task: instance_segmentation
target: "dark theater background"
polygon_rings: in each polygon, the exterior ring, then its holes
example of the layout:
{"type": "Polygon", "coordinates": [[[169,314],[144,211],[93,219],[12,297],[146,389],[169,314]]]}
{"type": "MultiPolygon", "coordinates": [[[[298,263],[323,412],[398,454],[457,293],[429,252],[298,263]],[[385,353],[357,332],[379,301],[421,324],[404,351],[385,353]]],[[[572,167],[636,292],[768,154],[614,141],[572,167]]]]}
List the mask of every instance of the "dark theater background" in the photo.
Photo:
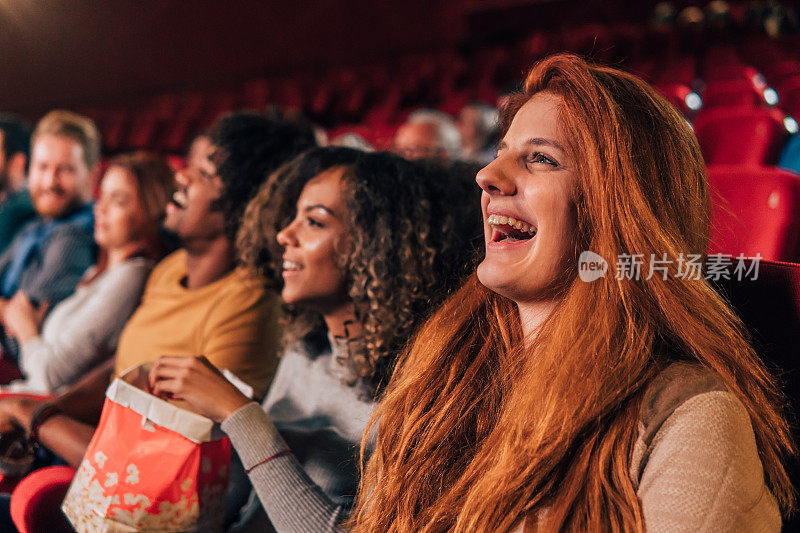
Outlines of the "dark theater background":
{"type": "MultiPolygon", "coordinates": [[[[800,347],[800,143],[800,6],[796,1],[512,0],[406,0],[398,2],[339,0],[256,1],[170,0],[0,0],[0,113],[15,113],[34,123],[50,109],[71,109],[94,119],[102,133],[104,161],[120,153],[143,149],[166,155],[180,168],[191,140],[228,110],[279,108],[288,114],[306,117],[329,141],[352,133],[376,149],[390,149],[398,127],[418,108],[435,108],[456,118],[464,106],[477,101],[496,107],[506,92],[519,90],[525,71],[537,60],[555,52],[570,51],[638,74],[663,94],[694,128],[706,162],[713,196],[711,252],[764,259],[761,284],[746,287],[717,280],[747,324],[762,355],[779,371],[795,413],[800,407],[800,375],[797,371],[800,347]]],[[[796,520],[786,530],[800,530],[796,520]]],[[[795,464],[793,480],[800,480],[795,464]]]]}
{"type": "MultiPolygon", "coordinates": [[[[607,2],[496,0],[412,0],[400,3],[310,0],[296,3],[243,1],[228,3],[208,1],[116,2],[9,0],[0,3],[0,78],[0,110],[17,112],[33,120],[52,107],[65,107],[82,111],[97,121],[103,133],[106,155],[133,148],[148,148],[181,155],[190,137],[227,109],[258,108],[271,104],[300,111],[332,133],[353,129],[382,148],[408,112],[424,105],[455,113],[471,99],[494,103],[499,92],[515,83],[532,62],[550,52],[569,50],[634,70],[659,87],[692,118],[698,102],[687,94],[699,88],[706,108],[718,105],[763,103],[763,87],[746,88],[752,77],[746,66],[765,73],[768,86],[787,85],[779,108],[790,115],[798,113],[796,16],[773,3],[607,2]]],[[[777,143],[765,149],[776,160],[777,143]]]]}

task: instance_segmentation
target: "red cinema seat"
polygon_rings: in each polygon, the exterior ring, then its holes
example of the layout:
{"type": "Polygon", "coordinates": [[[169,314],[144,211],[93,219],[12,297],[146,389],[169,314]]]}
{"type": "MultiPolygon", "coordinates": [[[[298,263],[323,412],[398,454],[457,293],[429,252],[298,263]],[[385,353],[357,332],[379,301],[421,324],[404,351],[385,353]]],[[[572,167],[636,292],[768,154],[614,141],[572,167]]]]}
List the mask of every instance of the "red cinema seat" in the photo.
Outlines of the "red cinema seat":
{"type": "Polygon", "coordinates": [[[257,79],[246,82],[243,88],[242,102],[245,108],[252,109],[263,109],[269,103],[271,95],[270,82],[265,79],[257,79]]]}
{"type": "Polygon", "coordinates": [[[194,130],[194,125],[195,121],[187,117],[180,117],[170,121],[166,124],[164,133],[159,142],[159,148],[163,151],[174,153],[178,153],[186,150],[191,134],[194,130]]]}
{"type": "Polygon", "coordinates": [[[800,61],[794,60],[780,60],[767,65],[764,69],[768,81],[774,85],[779,85],[789,78],[800,76],[800,61]]]}
{"type": "Polygon", "coordinates": [[[20,533],[60,533],[73,531],[65,516],[60,512],[60,507],[76,471],[72,467],[64,466],[55,466],[38,470],[25,477],[16,487],[12,495],[10,506],[11,516],[13,521],[20,533]]]}
{"type": "Polygon", "coordinates": [[[778,91],[779,99],[778,105],[783,111],[796,118],[800,118],[800,75],[784,80],[778,91]]]}
{"type": "Polygon", "coordinates": [[[343,114],[348,117],[354,117],[362,114],[369,97],[369,89],[367,85],[358,84],[352,87],[349,91],[344,92],[341,105],[341,110],[343,114]]]}
{"type": "Polygon", "coordinates": [[[722,253],[754,257],[759,253],[763,259],[785,261],[800,261],[800,180],[800,176],[774,167],[743,168],[736,166],[708,166],[708,176],[711,188],[711,236],[710,253],[722,253]]]}
{"type": "Polygon", "coordinates": [[[238,102],[236,93],[231,90],[221,90],[210,94],[206,95],[204,107],[200,116],[201,117],[200,124],[201,129],[205,129],[211,125],[214,121],[222,115],[238,107],[238,102]]]}
{"type": "Polygon", "coordinates": [[[703,91],[702,96],[705,108],[728,106],[754,106],[759,105],[762,101],[760,94],[755,91],[751,82],[743,77],[736,79],[729,79],[709,82],[703,91]]]}
{"type": "Polygon", "coordinates": [[[748,80],[758,90],[762,90],[767,86],[767,81],[761,73],[754,67],[743,63],[729,63],[727,64],[721,64],[707,65],[703,75],[703,80],[709,84],[725,81],[748,80]]]}
{"type": "Polygon", "coordinates": [[[683,57],[674,58],[659,66],[655,71],[659,73],[654,78],[653,83],[658,85],[679,84],[692,85],[696,77],[696,62],[694,58],[690,56],[681,56],[683,57]]]}
{"type": "Polygon", "coordinates": [[[152,147],[161,120],[153,110],[142,113],[134,119],[131,130],[128,134],[125,144],[126,148],[146,149],[152,147]]]}
{"type": "Polygon", "coordinates": [[[718,64],[707,64],[702,76],[703,79],[707,82],[715,81],[734,80],[742,79],[746,77],[746,73],[747,65],[740,63],[722,63],[718,64]]]}
{"type": "Polygon", "coordinates": [[[706,64],[706,70],[715,67],[741,64],[741,59],[739,53],[734,46],[727,44],[716,44],[710,46],[705,52],[704,58],[706,64]]]}
{"type": "Polygon", "coordinates": [[[778,109],[750,107],[728,107],[705,110],[698,115],[693,126],[707,164],[771,165],[776,162],[788,134],[783,123],[783,115],[778,109]]]}
{"type": "Polygon", "coordinates": [[[686,116],[695,114],[704,103],[697,94],[693,92],[689,86],[682,84],[668,84],[664,85],[654,86],[654,88],[682,113],[686,116]]]}
{"type": "Polygon", "coordinates": [[[123,148],[126,133],[129,126],[129,118],[128,113],[124,110],[117,110],[110,113],[109,114],[102,130],[102,138],[106,147],[110,150],[113,151],[123,148]]]}
{"type": "Polygon", "coordinates": [[[364,122],[369,125],[390,122],[396,118],[399,111],[402,94],[399,87],[389,87],[383,94],[380,101],[370,110],[366,114],[364,118],[364,122]]]}
{"type": "Polygon", "coordinates": [[[154,97],[151,104],[153,111],[159,119],[168,119],[177,114],[178,106],[178,96],[174,93],[163,93],[154,97]]]}
{"type": "MultiPolygon", "coordinates": [[[[800,344],[800,264],[766,261],[761,260],[758,265],[758,276],[746,276],[742,279],[722,280],[716,284],[719,291],[726,296],[747,327],[756,351],[782,382],[784,392],[789,402],[788,416],[796,442],[800,442],[800,427],[798,419],[800,412],[800,363],[797,357],[800,344]]],[[[800,465],[796,456],[787,464],[792,485],[800,487],[800,465]]],[[[784,519],[783,531],[800,531],[800,518],[796,514],[788,520],[784,519]]]]}
{"type": "Polygon", "coordinates": [[[315,86],[309,104],[309,112],[316,116],[324,114],[330,110],[335,100],[335,89],[330,81],[324,80],[315,86]]]}
{"type": "Polygon", "coordinates": [[[198,91],[182,95],[179,99],[179,109],[178,114],[184,117],[195,118],[199,118],[207,104],[206,95],[203,93],[198,91]]]}
{"type": "Polygon", "coordinates": [[[275,82],[273,87],[274,91],[275,103],[286,109],[301,110],[304,106],[305,98],[302,85],[299,81],[291,78],[284,78],[275,82]]]}

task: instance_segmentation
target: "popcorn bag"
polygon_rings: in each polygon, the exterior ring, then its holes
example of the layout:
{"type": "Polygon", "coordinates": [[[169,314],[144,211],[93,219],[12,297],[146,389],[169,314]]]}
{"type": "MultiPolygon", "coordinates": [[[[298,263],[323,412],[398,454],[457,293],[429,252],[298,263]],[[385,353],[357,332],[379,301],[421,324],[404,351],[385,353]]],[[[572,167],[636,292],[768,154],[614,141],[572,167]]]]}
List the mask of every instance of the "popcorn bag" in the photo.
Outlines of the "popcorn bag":
{"type": "Polygon", "coordinates": [[[222,527],[231,453],[230,442],[211,420],[147,393],[148,364],[131,369],[113,382],[107,391],[100,421],[61,508],[75,529],[80,532],[187,531],[219,531],[222,527]]]}

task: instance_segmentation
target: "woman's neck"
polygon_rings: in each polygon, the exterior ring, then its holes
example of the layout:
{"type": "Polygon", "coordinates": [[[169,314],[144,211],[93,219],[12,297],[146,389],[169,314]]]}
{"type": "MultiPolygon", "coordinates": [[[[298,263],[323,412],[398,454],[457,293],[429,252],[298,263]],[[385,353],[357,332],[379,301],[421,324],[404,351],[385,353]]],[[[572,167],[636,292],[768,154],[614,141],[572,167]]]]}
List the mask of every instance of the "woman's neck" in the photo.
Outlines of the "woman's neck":
{"type": "Polygon", "coordinates": [[[323,314],[323,318],[331,334],[336,337],[353,338],[361,335],[361,324],[356,320],[355,307],[352,302],[348,302],[323,314]]]}
{"type": "Polygon", "coordinates": [[[542,325],[553,312],[560,300],[552,299],[554,300],[544,300],[532,302],[517,303],[524,337],[527,339],[533,339],[539,332],[542,325]]]}
{"type": "Polygon", "coordinates": [[[125,245],[107,249],[107,255],[108,259],[107,264],[107,269],[125,261],[141,250],[142,250],[143,244],[137,241],[125,244],[125,245]]]}

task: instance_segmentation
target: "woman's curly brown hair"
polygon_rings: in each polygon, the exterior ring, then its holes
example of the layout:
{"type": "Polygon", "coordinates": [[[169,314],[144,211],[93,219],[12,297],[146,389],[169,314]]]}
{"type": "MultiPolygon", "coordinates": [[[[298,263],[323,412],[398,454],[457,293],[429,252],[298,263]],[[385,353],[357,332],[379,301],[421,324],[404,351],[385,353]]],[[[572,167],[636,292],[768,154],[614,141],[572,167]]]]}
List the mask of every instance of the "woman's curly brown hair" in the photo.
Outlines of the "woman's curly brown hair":
{"type": "MultiPolygon", "coordinates": [[[[351,347],[348,363],[370,394],[376,394],[387,380],[393,368],[395,356],[417,327],[474,266],[475,253],[481,242],[482,231],[478,190],[469,168],[441,164],[412,162],[387,153],[367,153],[345,148],[330,147],[310,150],[283,166],[270,177],[247,207],[238,237],[240,260],[247,267],[265,277],[272,288],[281,289],[281,249],[277,243],[276,234],[295,218],[297,201],[306,183],[324,171],[343,167],[347,194],[348,232],[339,263],[347,276],[349,297],[354,302],[362,333],[358,350],[351,347]]],[[[327,329],[319,313],[287,305],[285,345],[301,340],[318,348],[326,339],[327,329]]]]}

